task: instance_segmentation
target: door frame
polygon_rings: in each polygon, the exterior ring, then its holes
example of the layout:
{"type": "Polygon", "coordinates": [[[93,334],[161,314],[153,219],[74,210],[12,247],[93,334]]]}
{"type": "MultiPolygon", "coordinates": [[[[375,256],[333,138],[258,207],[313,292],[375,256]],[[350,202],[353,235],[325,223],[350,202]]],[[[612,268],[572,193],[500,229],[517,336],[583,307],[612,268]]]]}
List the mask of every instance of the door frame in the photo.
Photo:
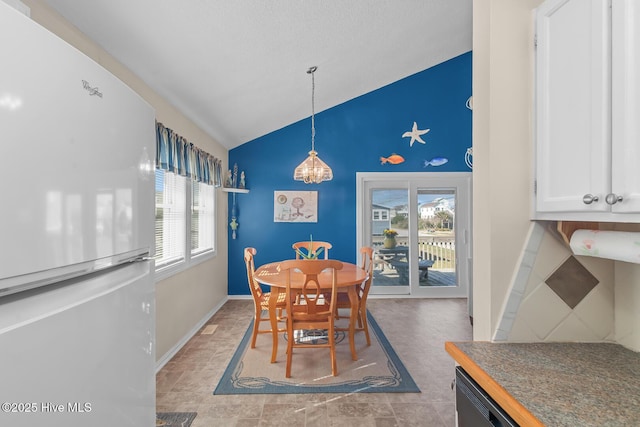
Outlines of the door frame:
{"type": "MultiPolygon", "coordinates": [[[[410,191],[408,203],[408,208],[416,214],[409,218],[413,227],[417,227],[417,189],[440,188],[455,188],[456,194],[456,275],[458,286],[452,287],[431,287],[421,288],[417,286],[401,286],[395,291],[387,287],[377,290],[372,285],[371,294],[379,296],[384,295],[396,297],[427,297],[440,298],[469,297],[471,288],[472,262],[472,205],[472,173],[468,172],[356,172],[356,230],[357,248],[370,244],[366,239],[370,236],[369,229],[371,223],[370,194],[366,194],[365,190],[370,182],[379,182],[384,183],[383,187],[398,185],[405,187],[410,191]]],[[[410,261],[409,270],[411,278],[410,283],[419,284],[417,258],[413,257],[410,261]]],[[[410,252],[416,254],[418,243],[410,232],[409,238],[410,252]]]]}

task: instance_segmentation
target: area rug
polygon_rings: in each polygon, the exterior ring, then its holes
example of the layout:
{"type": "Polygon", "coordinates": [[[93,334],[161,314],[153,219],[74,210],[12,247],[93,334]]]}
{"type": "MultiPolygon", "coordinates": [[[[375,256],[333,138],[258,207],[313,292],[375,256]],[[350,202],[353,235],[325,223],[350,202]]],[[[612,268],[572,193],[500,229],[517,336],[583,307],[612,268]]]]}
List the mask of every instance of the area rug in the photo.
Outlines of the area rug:
{"type": "MultiPolygon", "coordinates": [[[[271,334],[260,334],[257,339],[256,348],[251,349],[250,344],[253,322],[251,322],[242,340],[223,375],[213,394],[217,395],[234,394],[283,394],[306,393],[414,393],[420,391],[373,317],[368,313],[368,317],[371,340],[371,346],[366,346],[366,339],[363,332],[356,332],[355,339],[358,361],[352,361],[348,339],[343,333],[336,338],[340,341],[336,346],[338,376],[332,377],[329,352],[328,348],[294,349],[291,378],[285,378],[286,358],[286,334],[280,334],[277,363],[270,363],[271,353],[271,334]]],[[[340,319],[336,326],[346,327],[349,319],[340,319]]]]}
{"type": "Polygon", "coordinates": [[[198,412],[157,412],[156,415],[156,427],[190,427],[198,412]]]}

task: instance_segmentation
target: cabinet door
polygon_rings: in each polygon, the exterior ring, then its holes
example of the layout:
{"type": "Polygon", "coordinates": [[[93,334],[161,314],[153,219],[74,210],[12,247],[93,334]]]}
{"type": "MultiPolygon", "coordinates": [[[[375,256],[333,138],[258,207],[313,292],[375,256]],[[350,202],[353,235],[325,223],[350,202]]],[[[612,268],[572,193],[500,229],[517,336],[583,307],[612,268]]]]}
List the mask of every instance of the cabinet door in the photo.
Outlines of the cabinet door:
{"type": "Polygon", "coordinates": [[[612,30],[612,138],[612,184],[610,202],[622,196],[622,201],[612,205],[612,211],[616,213],[640,212],[640,63],[640,5],[637,0],[620,0],[613,3],[612,30]]]}
{"type": "Polygon", "coordinates": [[[610,10],[607,0],[548,0],[536,10],[536,177],[537,182],[536,211],[541,212],[605,212],[610,210],[604,199],[609,192],[611,179],[610,118],[610,10]],[[591,194],[599,200],[588,204],[582,200],[591,194]]]}

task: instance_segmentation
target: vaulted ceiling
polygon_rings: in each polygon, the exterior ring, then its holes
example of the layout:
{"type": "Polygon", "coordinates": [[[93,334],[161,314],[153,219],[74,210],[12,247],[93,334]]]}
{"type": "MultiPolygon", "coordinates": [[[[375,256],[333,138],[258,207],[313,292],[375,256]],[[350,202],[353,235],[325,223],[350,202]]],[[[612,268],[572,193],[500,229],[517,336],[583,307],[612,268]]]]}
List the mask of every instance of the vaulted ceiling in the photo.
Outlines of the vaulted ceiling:
{"type": "Polygon", "coordinates": [[[230,149],[311,115],[311,78],[306,71],[311,65],[319,67],[315,75],[315,111],[319,112],[470,51],[472,47],[472,0],[90,0],[43,0],[136,74],[216,140],[230,149]]]}

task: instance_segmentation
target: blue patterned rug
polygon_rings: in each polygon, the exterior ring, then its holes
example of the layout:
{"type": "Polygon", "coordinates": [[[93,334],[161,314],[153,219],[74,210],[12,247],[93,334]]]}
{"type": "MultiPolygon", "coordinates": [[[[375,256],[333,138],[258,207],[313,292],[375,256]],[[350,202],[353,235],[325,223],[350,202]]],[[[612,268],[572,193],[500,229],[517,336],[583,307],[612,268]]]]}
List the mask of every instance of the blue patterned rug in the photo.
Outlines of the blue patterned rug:
{"type": "MultiPolygon", "coordinates": [[[[331,376],[329,349],[294,349],[291,378],[285,378],[286,356],[286,343],[284,334],[280,334],[277,363],[271,364],[271,334],[262,334],[258,336],[256,348],[250,349],[252,321],[213,394],[218,395],[241,394],[283,394],[306,393],[412,393],[420,391],[373,317],[368,312],[368,319],[372,345],[367,347],[364,332],[356,332],[356,348],[359,360],[352,361],[347,337],[336,346],[338,377],[331,376]]],[[[339,319],[337,326],[346,327],[347,319],[339,319]]]]}

